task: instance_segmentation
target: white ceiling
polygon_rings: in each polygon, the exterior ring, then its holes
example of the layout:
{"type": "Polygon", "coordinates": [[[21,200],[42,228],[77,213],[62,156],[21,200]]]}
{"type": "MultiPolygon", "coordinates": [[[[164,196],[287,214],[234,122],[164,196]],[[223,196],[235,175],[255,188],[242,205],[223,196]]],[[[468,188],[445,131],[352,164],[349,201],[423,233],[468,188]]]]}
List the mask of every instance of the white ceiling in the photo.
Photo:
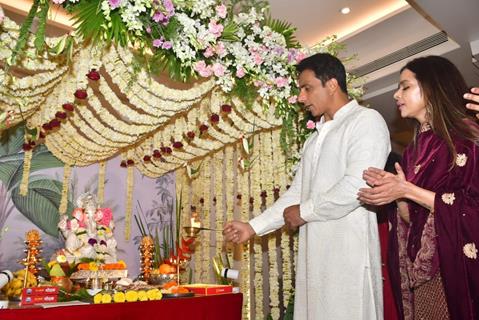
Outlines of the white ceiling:
{"type": "MultiPolygon", "coordinates": [[[[374,61],[424,39],[441,31],[445,31],[449,37],[449,41],[375,71],[365,76],[365,104],[378,110],[384,117],[388,124],[398,152],[409,138],[411,129],[398,116],[392,97],[392,93],[397,85],[398,71],[408,60],[417,56],[433,54],[446,56],[460,68],[470,85],[479,84],[479,67],[472,65],[471,56],[479,57],[479,0],[321,0],[269,0],[273,17],[288,21],[298,28],[296,35],[301,44],[308,46],[314,45],[326,37],[334,34],[347,46],[343,56],[357,55],[356,61],[346,66],[350,70],[374,61]],[[346,6],[351,7],[351,13],[344,15],[340,13],[340,9],[346,6]]],[[[0,5],[11,12],[16,12],[20,18],[29,8],[32,0],[0,0],[0,5]]],[[[66,17],[60,13],[56,13],[52,16],[59,22],[55,24],[65,29],[66,17]]],[[[56,28],[49,30],[53,33],[62,33],[66,31],[56,28]]]]}

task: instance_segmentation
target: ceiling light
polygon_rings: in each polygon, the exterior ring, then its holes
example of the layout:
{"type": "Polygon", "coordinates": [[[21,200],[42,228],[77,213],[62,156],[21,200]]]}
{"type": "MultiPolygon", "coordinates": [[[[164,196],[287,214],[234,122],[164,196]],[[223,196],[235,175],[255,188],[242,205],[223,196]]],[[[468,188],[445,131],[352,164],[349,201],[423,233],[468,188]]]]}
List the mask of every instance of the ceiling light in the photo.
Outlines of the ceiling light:
{"type": "Polygon", "coordinates": [[[351,9],[348,7],[343,7],[340,11],[341,13],[345,15],[350,13],[351,9]]]}

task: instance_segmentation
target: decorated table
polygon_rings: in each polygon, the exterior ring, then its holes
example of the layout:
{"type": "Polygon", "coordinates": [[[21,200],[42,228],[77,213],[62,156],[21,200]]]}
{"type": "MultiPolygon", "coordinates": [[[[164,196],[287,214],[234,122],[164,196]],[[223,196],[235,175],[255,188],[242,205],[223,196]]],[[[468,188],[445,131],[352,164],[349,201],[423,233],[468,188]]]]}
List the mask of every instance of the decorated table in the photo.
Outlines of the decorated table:
{"type": "Polygon", "coordinates": [[[4,309],[0,310],[0,319],[5,320],[28,320],[32,319],[39,320],[66,319],[92,319],[113,320],[127,319],[129,320],[146,318],[150,320],[159,319],[165,319],[173,317],[176,319],[202,319],[213,320],[217,319],[240,320],[242,315],[242,302],[243,298],[241,293],[237,294],[228,294],[205,296],[198,296],[190,298],[164,299],[156,301],[125,303],[117,303],[94,305],[84,305],[52,308],[44,309],[36,307],[13,309],[4,309]]]}

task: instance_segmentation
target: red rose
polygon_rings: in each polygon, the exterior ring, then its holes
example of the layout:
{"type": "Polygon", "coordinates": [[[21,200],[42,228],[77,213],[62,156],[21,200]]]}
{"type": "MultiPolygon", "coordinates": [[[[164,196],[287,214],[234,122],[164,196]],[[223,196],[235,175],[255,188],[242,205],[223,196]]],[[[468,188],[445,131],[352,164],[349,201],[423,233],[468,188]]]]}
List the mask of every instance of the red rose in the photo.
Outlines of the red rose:
{"type": "Polygon", "coordinates": [[[169,147],[165,147],[165,153],[170,154],[172,153],[172,149],[169,147]]]}
{"type": "Polygon", "coordinates": [[[161,158],[161,154],[159,150],[155,149],[153,152],[153,157],[156,158],[161,158]]]}
{"type": "Polygon", "coordinates": [[[130,166],[134,165],[135,164],[133,160],[132,159],[128,159],[127,161],[127,165],[130,166]]]}
{"type": "Polygon", "coordinates": [[[205,124],[201,124],[199,128],[200,132],[202,133],[208,130],[208,126],[205,124]]]}
{"type": "Polygon", "coordinates": [[[261,195],[262,198],[266,198],[267,196],[267,192],[265,191],[261,191],[260,197],[261,195]]]}
{"type": "Polygon", "coordinates": [[[75,91],[74,96],[79,99],[86,99],[88,95],[87,94],[86,90],[80,89],[79,89],[75,91]]]}
{"type": "Polygon", "coordinates": [[[179,149],[183,147],[183,146],[182,142],[178,141],[177,141],[173,143],[173,147],[177,149],[179,149]]]}
{"type": "Polygon", "coordinates": [[[22,147],[22,148],[24,151],[28,151],[32,150],[32,146],[28,143],[24,143],[22,147]]]}
{"type": "Polygon", "coordinates": [[[219,122],[220,118],[219,115],[214,113],[214,114],[211,115],[210,119],[212,123],[215,123],[219,122]]]}
{"type": "Polygon", "coordinates": [[[280,188],[279,187],[275,187],[274,189],[273,187],[273,192],[275,193],[279,193],[280,192],[280,188]]]}
{"type": "Polygon", "coordinates": [[[58,119],[63,120],[67,118],[67,114],[64,112],[58,111],[57,113],[56,111],[55,117],[58,119]]]}
{"type": "Polygon", "coordinates": [[[186,136],[190,139],[192,140],[193,138],[194,140],[195,134],[193,131],[190,131],[186,133],[186,136]]]}
{"type": "Polygon", "coordinates": [[[30,141],[29,144],[30,146],[34,147],[36,145],[35,141],[30,141]]]}
{"type": "Polygon", "coordinates": [[[74,111],[74,105],[70,103],[66,103],[62,105],[62,106],[65,111],[72,112],[74,111]]]}
{"type": "Polygon", "coordinates": [[[124,160],[122,160],[120,164],[121,167],[126,168],[127,166],[127,162],[124,160]]]}
{"type": "Polygon", "coordinates": [[[41,131],[39,135],[39,137],[40,139],[44,139],[46,137],[45,133],[41,131]]]}
{"type": "Polygon", "coordinates": [[[53,119],[50,121],[50,125],[52,129],[58,127],[60,127],[61,123],[57,119],[53,119]]]}
{"type": "Polygon", "coordinates": [[[51,123],[46,123],[42,125],[42,128],[46,131],[48,131],[52,129],[51,125],[49,124],[51,123]]]}
{"type": "Polygon", "coordinates": [[[150,162],[151,160],[151,156],[147,155],[146,154],[143,158],[143,161],[146,162],[150,162]]]}
{"type": "Polygon", "coordinates": [[[221,107],[221,111],[225,113],[230,113],[232,110],[232,106],[227,104],[223,104],[221,107]]]}
{"type": "Polygon", "coordinates": [[[86,76],[91,80],[96,81],[100,79],[100,75],[98,71],[95,70],[97,69],[92,69],[86,76]]]}

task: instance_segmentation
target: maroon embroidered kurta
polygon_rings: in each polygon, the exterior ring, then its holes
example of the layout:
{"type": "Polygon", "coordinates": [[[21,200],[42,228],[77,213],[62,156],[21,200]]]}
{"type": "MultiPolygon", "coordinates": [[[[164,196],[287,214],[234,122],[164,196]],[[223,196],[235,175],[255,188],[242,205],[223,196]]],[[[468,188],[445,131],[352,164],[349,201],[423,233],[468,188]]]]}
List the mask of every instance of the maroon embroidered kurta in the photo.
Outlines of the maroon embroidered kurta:
{"type": "Polygon", "coordinates": [[[452,320],[479,319],[479,151],[479,147],[471,141],[453,138],[457,153],[454,166],[451,170],[452,158],[445,142],[429,130],[418,135],[416,148],[411,144],[404,153],[403,166],[407,180],[422,188],[435,192],[435,211],[432,215],[427,209],[410,200],[409,204],[410,224],[405,223],[394,211],[389,215],[393,226],[390,236],[389,264],[392,284],[401,318],[412,319],[412,289],[424,283],[440,272],[444,286],[449,313],[452,320]]]}

